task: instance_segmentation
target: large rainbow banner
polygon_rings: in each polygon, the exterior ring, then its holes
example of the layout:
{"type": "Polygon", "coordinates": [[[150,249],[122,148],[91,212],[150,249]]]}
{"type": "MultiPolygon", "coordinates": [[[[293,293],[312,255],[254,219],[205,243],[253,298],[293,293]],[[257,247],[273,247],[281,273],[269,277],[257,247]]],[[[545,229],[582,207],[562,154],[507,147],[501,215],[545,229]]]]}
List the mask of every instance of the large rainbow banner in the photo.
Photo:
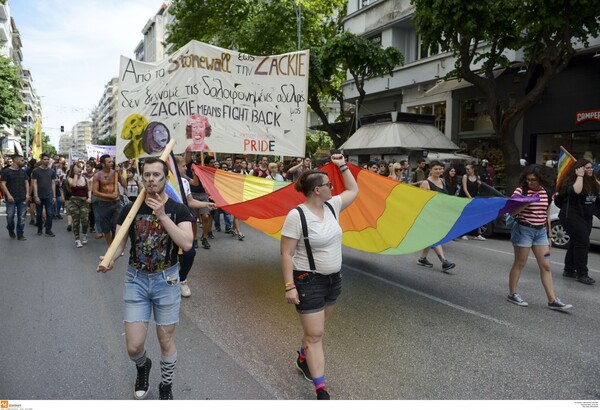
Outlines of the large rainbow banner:
{"type": "MultiPolygon", "coordinates": [[[[343,232],[343,244],[361,251],[391,255],[413,253],[425,248],[450,241],[491,221],[498,217],[519,207],[524,202],[540,200],[536,197],[518,198],[461,198],[424,190],[386,178],[351,164],[347,164],[358,182],[359,194],[356,200],[338,216],[343,232]]],[[[285,218],[290,210],[305,201],[305,197],[291,185],[278,189],[274,181],[222,171],[211,168],[193,166],[194,171],[199,177],[204,187],[217,205],[253,227],[279,240],[285,218]]],[[[333,185],[333,195],[339,194],[344,188],[342,176],[337,167],[330,163],[320,169],[327,172],[333,185]]]]}

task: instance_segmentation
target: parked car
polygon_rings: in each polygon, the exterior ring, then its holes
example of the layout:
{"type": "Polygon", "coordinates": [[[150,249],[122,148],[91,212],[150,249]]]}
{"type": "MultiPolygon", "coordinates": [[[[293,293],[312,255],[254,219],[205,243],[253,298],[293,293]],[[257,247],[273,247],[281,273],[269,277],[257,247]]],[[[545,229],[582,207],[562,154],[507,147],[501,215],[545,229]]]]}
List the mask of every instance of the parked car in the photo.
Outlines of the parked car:
{"type": "MultiPolygon", "coordinates": [[[[570,242],[570,238],[566,231],[563,227],[558,217],[560,209],[553,202],[551,205],[551,212],[550,219],[552,227],[553,241],[552,245],[557,248],[568,249],[570,242]]],[[[506,226],[507,219],[506,215],[502,215],[480,228],[482,237],[489,237],[496,233],[506,234],[510,234],[510,229],[506,226]]],[[[489,185],[482,183],[479,192],[479,197],[505,197],[505,195],[489,185]]],[[[590,244],[600,245],[600,220],[594,217],[593,222],[592,231],[590,235],[590,244]]]]}

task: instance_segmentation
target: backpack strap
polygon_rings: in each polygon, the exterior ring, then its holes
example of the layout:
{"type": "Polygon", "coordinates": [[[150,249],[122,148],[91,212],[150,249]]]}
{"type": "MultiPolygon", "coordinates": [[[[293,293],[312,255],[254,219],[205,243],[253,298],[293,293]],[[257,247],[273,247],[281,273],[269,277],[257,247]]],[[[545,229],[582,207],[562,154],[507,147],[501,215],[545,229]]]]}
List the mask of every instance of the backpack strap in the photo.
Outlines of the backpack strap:
{"type": "MultiPolygon", "coordinates": [[[[309,242],[307,221],[304,213],[300,206],[295,208],[298,212],[300,217],[302,228],[302,232],[308,260],[310,269],[312,272],[316,272],[316,267],[313,256],[311,247],[309,242]]],[[[337,221],[337,217],[333,207],[330,203],[326,202],[325,203],[332,213],[337,221]]]]}
{"type": "Polygon", "coordinates": [[[308,230],[306,218],[304,213],[300,206],[296,207],[296,209],[299,213],[302,227],[303,237],[307,254],[310,269],[312,272],[316,272],[316,268],[308,236],[308,230]]]}

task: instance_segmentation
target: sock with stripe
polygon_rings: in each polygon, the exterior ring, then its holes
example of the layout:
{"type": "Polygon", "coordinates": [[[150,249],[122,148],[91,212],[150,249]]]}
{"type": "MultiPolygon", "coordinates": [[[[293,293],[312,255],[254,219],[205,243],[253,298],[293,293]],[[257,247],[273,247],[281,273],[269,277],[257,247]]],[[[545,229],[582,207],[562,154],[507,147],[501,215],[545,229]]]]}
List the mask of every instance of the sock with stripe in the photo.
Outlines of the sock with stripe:
{"type": "Polygon", "coordinates": [[[312,380],[316,391],[317,391],[320,389],[325,389],[326,391],[325,380],[325,376],[323,375],[324,376],[315,377],[314,376],[312,380]]]}
{"type": "Polygon", "coordinates": [[[169,356],[161,356],[160,365],[161,371],[162,385],[168,385],[172,384],[174,371],[177,360],[177,352],[173,355],[169,356]]]}
{"type": "Polygon", "coordinates": [[[304,362],[306,359],[304,347],[301,347],[299,351],[299,356],[300,362],[304,362]]]}

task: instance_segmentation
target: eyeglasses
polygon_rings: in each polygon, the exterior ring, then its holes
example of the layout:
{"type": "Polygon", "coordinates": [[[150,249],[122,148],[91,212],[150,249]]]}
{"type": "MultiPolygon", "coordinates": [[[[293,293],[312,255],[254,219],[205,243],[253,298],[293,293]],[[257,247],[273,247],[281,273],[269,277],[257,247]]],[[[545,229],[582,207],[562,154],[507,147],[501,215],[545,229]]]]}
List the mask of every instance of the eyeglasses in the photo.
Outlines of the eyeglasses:
{"type": "Polygon", "coordinates": [[[326,182],[328,183],[324,183],[316,186],[315,188],[318,187],[328,186],[331,190],[333,186],[331,182],[326,182]]]}
{"type": "Polygon", "coordinates": [[[591,166],[585,166],[584,169],[586,170],[590,170],[594,168],[591,166]]]}

